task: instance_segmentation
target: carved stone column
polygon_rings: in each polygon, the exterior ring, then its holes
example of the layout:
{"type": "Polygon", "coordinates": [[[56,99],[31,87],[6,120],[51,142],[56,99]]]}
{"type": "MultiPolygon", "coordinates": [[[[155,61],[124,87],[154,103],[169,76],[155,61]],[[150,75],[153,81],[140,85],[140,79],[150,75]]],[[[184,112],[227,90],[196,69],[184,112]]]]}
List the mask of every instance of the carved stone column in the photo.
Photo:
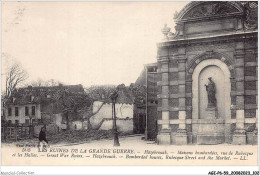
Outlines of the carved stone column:
{"type": "Polygon", "coordinates": [[[185,55],[179,55],[178,58],[178,71],[179,89],[179,126],[175,139],[177,145],[183,145],[187,144],[187,139],[186,120],[186,89],[185,85],[186,81],[186,60],[185,55]]]}
{"type": "Polygon", "coordinates": [[[235,56],[236,66],[235,70],[236,74],[236,128],[233,135],[233,144],[237,144],[241,145],[246,144],[246,137],[244,125],[245,121],[244,110],[244,91],[245,93],[244,84],[244,60],[245,56],[244,47],[244,43],[242,42],[240,42],[236,44],[235,56]]]}
{"type": "Polygon", "coordinates": [[[162,97],[161,95],[162,103],[162,112],[161,110],[162,116],[162,128],[158,135],[157,136],[158,144],[167,145],[171,144],[171,140],[170,135],[171,131],[170,127],[169,114],[169,76],[169,59],[168,57],[164,57],[161,61],[162,69],[160,70],[164,70],[162,72],[162,82],[161,80],[162,88],[162,97]]]}

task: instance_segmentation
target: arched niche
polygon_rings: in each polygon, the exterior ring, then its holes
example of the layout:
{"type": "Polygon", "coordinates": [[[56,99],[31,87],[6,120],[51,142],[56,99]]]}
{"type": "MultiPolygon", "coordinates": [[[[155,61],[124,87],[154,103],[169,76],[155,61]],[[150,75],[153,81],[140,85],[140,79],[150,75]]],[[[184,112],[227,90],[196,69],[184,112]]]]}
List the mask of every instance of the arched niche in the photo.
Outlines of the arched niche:
{"type": "Polygon", "coordinates": [[[219,118],[226,119],[230,119],[231,117],[231,113],[230,109],[231,105],[231,99],[230,94],[231,90],[230,75],[229,67],[228,69],[227,65],[220,60],[216,59],[207,59],[209,60],[204,60],[197,65],[194,70],[192,76],[192,96],[193,94],[192,103],[192,119],[199,119],[204,118],[204,111],[201,109],[206,107],[207,101],[207,97],[205,97],[206,91],[204,85],[206,82],[208,77],[212,77],[215,81],[217,85],[216,86],[217,91],[216,96],[218,103],[218,109],[220,112],[219,118]],[[202,91],[204,91],[204,95],[201,95],[202,91]],[[223,78],[219,78],[222,74],[223,78]]]}

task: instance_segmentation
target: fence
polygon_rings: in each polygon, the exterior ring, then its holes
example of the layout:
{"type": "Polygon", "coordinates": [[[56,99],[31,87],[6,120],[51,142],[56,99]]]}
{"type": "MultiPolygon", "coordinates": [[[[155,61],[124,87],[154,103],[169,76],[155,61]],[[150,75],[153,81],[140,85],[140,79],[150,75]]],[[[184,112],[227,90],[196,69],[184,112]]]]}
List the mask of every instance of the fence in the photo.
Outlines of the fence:
{"type": "Polygon", "coordinates": [[[26,126],[12,125],[8,125],[10,126],[2,126],[1,129],[1,139],[4,140],[16,140],[28,139],[32,136],[33,132],[33,127],[28,125],[26,126]]]}

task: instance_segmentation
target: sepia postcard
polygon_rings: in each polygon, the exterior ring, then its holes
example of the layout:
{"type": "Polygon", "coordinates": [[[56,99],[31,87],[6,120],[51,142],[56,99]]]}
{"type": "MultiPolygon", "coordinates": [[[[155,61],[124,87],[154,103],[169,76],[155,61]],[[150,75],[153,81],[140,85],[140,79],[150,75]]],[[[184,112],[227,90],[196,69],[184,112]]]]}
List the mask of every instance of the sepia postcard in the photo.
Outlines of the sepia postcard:
{"type": "MultiPolygon", "coordinates": [[[[1,96],[1,166],[179,166],[258,166],[258,1],[230,1],[134,2],[13,2],[2,1],[1,96]]],[[[259,175],[259,170],[233,172],[213,173],[209,175],[259,175]]]]}

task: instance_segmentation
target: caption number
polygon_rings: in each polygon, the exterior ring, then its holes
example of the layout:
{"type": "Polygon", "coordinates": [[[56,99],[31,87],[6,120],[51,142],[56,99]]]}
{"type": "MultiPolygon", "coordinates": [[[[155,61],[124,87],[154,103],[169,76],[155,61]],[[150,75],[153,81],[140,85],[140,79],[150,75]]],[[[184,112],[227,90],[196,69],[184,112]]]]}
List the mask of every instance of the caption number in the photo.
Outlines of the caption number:
{"type": "Polygon", "coordinates": [[[71,149],[71,153],[78,153],[78,149],[71,149]]]}
{"type": "Polygon", "coordinates": [[[29,148],[22,148],[22,152],[30,152],[32,150],[29,148]]]}

